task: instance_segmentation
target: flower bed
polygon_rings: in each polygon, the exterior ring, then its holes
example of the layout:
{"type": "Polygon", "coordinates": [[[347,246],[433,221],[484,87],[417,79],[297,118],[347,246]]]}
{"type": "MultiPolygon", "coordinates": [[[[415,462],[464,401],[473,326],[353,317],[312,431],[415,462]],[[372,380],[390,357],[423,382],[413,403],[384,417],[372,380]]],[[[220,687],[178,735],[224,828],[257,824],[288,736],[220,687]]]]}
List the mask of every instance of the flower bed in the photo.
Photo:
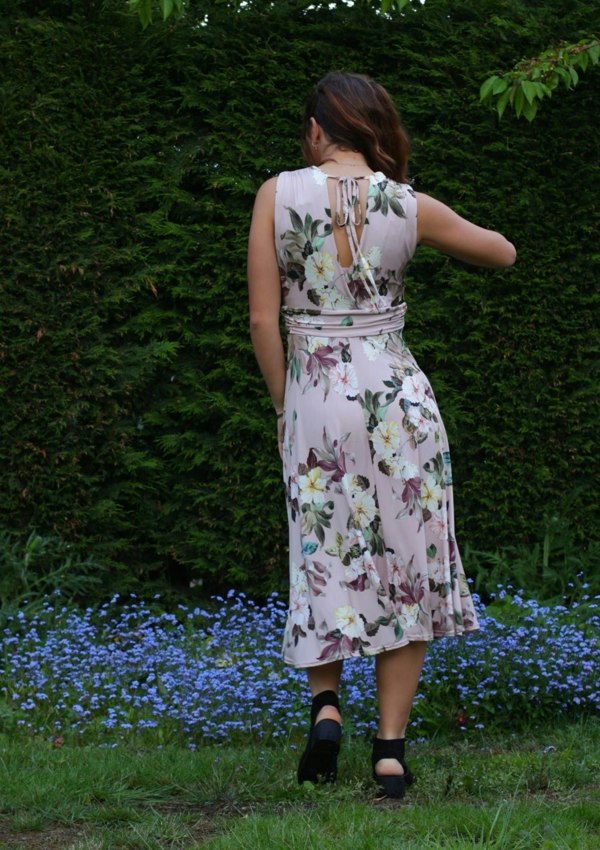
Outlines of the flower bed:
{"type": "MultiPolygon", "coordinates": [[[[203,741],[295,738],[306,730],[308,693],[303,672],[282,665],[280,648],[287,605],[275,594],[260,606],[241,593],[230,592],[226,598],[215,597],[213,610],[179,605],[174,613],[161,611],[157,596],[149,602],[115,597],[99,607],[80,610],[60,606],[60,594],[48,599],[39,615],[11,617],[0,638],[0,720],[5,731],[44,735],[55,742],[67,738],[113,745],[128,741],[152,746],[175,742],[194,747],[203,741]]],[[[467,638],[436,640],[429,651],[413,713],[413,733],[420,736],[456,725],[466,731],[493,726],[519,727],[556,718],[560,713],[574,716],[599,711],[600,623],[597,600],[583,600],[583,606],[547,607],[503,592],[489,611],[475,598],[482,631],[467,638]]],[[[346,730],[360,735],[372,732],[376,715],[373,659],[358,659],[345,664],[342,695],[346,730]]]]}

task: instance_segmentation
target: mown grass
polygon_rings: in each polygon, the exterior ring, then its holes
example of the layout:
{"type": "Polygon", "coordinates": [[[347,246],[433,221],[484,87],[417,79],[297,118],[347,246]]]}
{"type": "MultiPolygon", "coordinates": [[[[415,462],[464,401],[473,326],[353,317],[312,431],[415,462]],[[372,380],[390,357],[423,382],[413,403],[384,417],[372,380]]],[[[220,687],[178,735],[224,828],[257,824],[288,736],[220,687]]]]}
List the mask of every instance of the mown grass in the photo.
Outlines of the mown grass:
{"type": "Polygon", "coordinates": [[[519,735],[478,733],[415,744],[409,748],[409,761],[419,778],[404,802],[376,801],[369,773],[369,745],[363,740],[346,740],[340,759],[340,779],[335,787],[298,786],[294,777],[298,751],[281,745],[241,747],[205,746],[194,752],[178,746],[144,750],[128,747],[54,747],[43,738],[0,737],[0,849],[26,847],[35,850],[194,850],[201,847],[210,850],[302,850],[382,850],[493,848],[497,850],[596,850],[600,844],[600,721],[589,719],[519,735]]]}

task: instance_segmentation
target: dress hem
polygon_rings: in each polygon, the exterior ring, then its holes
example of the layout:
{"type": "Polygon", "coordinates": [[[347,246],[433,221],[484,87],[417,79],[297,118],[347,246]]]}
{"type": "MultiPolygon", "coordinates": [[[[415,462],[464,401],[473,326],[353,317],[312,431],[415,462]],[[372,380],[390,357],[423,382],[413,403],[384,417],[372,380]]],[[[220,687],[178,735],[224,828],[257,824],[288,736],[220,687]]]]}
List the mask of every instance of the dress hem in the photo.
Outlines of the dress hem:
{"type": "Polygon", "coordinates": [[[334,658],[330,658],[325,661],[316,661],[309,663],[299,664],[283,655],[283,659],[284,663],[297,669],[305,669],[320,666],[331,663],[335,661],[342,661],[354,658],[366,658],[375,657],[387,651],[401,648],[415,642],[431,642],[442,638],[453,637],[461,637],[480,630],[478,625],[460,631],[456,630],[445,632],[434,632],[423,638],[409,638],[381,648],[371,653],[357,652],[344,653],[334,658]]]}

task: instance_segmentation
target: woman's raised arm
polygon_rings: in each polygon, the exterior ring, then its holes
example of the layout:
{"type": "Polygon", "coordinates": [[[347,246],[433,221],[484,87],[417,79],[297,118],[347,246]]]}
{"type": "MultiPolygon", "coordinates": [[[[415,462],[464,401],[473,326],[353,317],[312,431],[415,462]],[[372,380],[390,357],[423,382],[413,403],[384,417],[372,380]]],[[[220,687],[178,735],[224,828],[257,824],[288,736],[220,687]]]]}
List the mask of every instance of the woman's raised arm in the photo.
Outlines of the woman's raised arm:
{"type": "Polygon", "coordinates": [[[417,201],[417,242],[448,254],[458,259],[471,264],[489,267],[506,267],[514,264],[516,257],[516,251],[514,245],[498,232],[482,228],[463,218],[446,205],[423,193],[416,193],[417,201]]]}

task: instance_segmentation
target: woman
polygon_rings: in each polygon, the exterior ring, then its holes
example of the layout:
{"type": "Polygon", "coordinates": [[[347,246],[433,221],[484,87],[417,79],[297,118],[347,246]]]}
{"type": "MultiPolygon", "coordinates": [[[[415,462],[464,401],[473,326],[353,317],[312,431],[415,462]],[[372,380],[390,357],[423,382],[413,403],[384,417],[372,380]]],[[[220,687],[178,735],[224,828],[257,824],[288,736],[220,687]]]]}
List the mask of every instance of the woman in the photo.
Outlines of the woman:
{"type": "Polygon", "coordinates": [[[378,736],[373,740],[372,769],[383,795],[400,799],[413,778],[404,759],[404,736],[429,640],[459,635],[479,628],[454,537],[452,482],[447,438],[431,387],[404,342],[404,269],[419,244],[432,247],[469,263],[491,267],[511,266],[517,257],[513,245],[498,233],[478,227],[427,195],[413,192],[406,179],[409,143],[391,99],[384,88],[363,75],[334,72],[321,79],[305,105],[302,146],[309,167],[279,174],[262,185],[257,194],[250,233],[248,263],[251,337],[275,409],[289,520],[290,604],[284,640],[284,661],[306,670],[313,698],[309,739],[298,769],[298,781],[334,781],[342,728],[338,691],[343,659],[361,655],[375,655],[379,716],[378,736]],[[287,356],[278,325],[282,307],[287,331],[287,356]]]}

